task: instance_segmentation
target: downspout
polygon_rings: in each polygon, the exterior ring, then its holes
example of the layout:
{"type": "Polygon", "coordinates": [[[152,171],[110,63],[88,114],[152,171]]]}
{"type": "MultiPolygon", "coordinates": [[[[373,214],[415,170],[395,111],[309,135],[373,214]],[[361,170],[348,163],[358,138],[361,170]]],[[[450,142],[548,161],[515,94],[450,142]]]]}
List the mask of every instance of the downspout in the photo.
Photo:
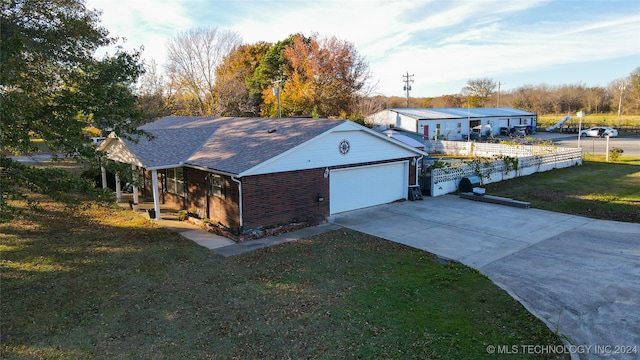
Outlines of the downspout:
{"type": "Polygon", "coordinates": [[[243,229],[243,205],[242,186],[242,182],[236,178],[232,176],[231,177],[232,181],[236,182],[238,184],[239,198],[239,220],[240,229],[243,229]]]}
{"type": "Polygon", "coordinates": [[[209,173],[204,177],[205,185],[205,209],[206,215],[205,217],[210,219],[211,218],[210,199],[210,189],[209,178],[213,174],[209,173]]]}
{"type": "Polygon", "coordinates": [[[418,166],[422,163],[422,159],[425,157],[421,155],[420,157],[416,159],[415,170],[415,184],[413,185],[419,186],[419,179],[420,175],[418,166]]]}

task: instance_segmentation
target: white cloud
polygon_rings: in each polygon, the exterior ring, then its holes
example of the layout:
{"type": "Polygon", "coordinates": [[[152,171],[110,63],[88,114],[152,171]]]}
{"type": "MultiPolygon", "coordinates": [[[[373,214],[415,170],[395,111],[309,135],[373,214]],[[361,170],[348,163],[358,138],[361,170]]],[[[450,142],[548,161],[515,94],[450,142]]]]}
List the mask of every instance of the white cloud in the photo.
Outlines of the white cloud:
{"type": "MultiPolygon", "coordinates": [[[[260,41],[277,42],[296,32],[334,36],[353,43],[358,51],[370,64],[375,81],[379,80],[379,91],[387,95],[402,95],[402,75],[407,72],[415,74],[414,92],[415,96],[433,96],[444,93],[459,92],[469,79],[481,77],[503,77],[511,74],[543,72],[547,69],[563,65],[637,55],[640,61],[640,13],[637,3],[622,1],[615,7],[599,1],[582,2],[526,1],[360,1],[348,0],[284,1],[154,0],[88,0],[88,7],[104,8],[103,23],[112,33],[129,39],[124,48],[146,47],[143,56],[164,64],[166,42],[181,31],[203,26],[211,26],[238,32],[246,44],[260,41]]],[[[535,78],[528,83],[537,83],[535,78]]]]}
{"type": "Polygon", "coordinates": [[[166,56],[165,45],[168,40],[179,32],[190,28],[195,25],[185,10],[182,2],[173,0],[87,0],[87,7],[102,10],[101,24],[110,31],[110,35],[123,38],[127,41],[122,45],[126,49],[138,49],[144,46],[143,57],[147,59],[154,59],[159,63],[163,63],[166,56]]]}

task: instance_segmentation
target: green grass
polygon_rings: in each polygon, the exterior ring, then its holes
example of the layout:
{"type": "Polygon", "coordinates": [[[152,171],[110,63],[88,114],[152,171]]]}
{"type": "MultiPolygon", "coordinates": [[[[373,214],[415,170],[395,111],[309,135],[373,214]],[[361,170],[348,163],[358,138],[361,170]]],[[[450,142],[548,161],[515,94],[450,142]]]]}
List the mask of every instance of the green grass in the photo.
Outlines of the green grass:
{"type": "MultiPolygon", "coordinates": [[[[620,135],[638,135],[637,131],[628,132],[624,128],[640,128],[640,115],[622,115],[619,119],[617,115],[611,114],[596,114],[592,115],[588,115],[582,118],[582,128],[587,128],[595,126],[608,126],[618,128],[622,127],[620,135]]],[[[543,129],[553,125],[563,118],[566,114],[560,115],[542,115],[538,117],[538,127],[543,129]]],[[[580,123],[580,119],[575,114],[571,114],[571,119],[563,126],[573,126],[577,128],[580,123]]]]}
{"type": "MultiPolygon", "coordinates": [[[[535,174],[528,176],[486,185],[487,192],[493,195],[507,197],[530,202],[532,207],[571,214],[576,214],[601,219],[640,223],[640,160],[636,157],[626,157],[622,156],[617,163],[609,163],[598,161],[584,161],[582,166],[554,170],[535,174]]],[[[603,157],[592,157],[592,160],[603,160],[603,157]]]]}
{"type": "Polygon", "coordinates": [[[0,224],[2,306],[1,313],[2,359],[92,359],[96,358],[169,359],[361,358],[366,359],[471,359],[500,358],[486,354],[487,345],[559,345],[559,338],[511,297],[478,272],[460,264],[442,264],[425,252],[346,229],[225,259],[164,228],[160,228],[131,211],[94,206],[72,210],[42,198],[39,212],[27,212],[10,223],[0,224]]]}

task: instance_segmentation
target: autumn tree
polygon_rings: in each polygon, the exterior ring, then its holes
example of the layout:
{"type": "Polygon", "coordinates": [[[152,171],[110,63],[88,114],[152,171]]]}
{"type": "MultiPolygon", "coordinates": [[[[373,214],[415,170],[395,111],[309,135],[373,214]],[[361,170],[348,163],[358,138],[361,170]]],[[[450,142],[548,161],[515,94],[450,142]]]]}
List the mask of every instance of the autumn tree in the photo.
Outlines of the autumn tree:
{"type": "Polygon", "coordinates": [[[256,70],[267,53],[271,49],[271,44],[266,42],[260,42],[250,45],[241,45],[224,58],[222,62],[216,70],[215,85],[214,90],[221,103],[222,108],[224,108],[223,115],[228,116],[259,116],[262,101],[261,96],[261,91],[252,91],[251,87],[254,74],[256,70]]]}
{"type": "Polygon", "coordinates": [[[285,80],[285,74],[291,73],[290,65],[286,59],[284,52],[286,48],[292,45],[297,35],[290,35],[289,37],[272,45],[262,58],[248,82],[250,96],[254,96],[262,99],[262,94],[265,89],[272,88],[275,82],[285,80]]]}
{"type": "Polygon", "coordinates": [[[449,95],[444,95],[434,98],[431,102],[432,107],[437,108],[457,108],[462,106],[463,102],[462,98],[456,94],[451,94],[449,95]]]}
{"type": "Polygon", "coordinates": [[[224,102],[220,98],[226,91],[225,85],[220,83],[216,92],[215,81],[216,70],[223,64],[223,59],[241,45],[241,38],[236,32],[219,30],[214,27],[209,28],[199,28],[186,31],[171,39],[167,45],[168,56],[166,69],[168,80],[170,105],[180,112],[186,111],[190,115],[216,115],[224,112],[224,102]]]}
{"type": "MultiPolygon", "coordinates": [[[[292,43],[284,47],[282,62],[278,66],[272,65],[271,68],[275,76],[282,76],[283,81],[280,85],[281,90],[280,94],[283,114],[288,115],[295,115],[308,114],[325,117],[345,117],[354,112],[357,96],[364,88],[370,76],[368,64],[364,60],[357,52],[353,44],[333,37],[325,37],[321,38],[317,35],[308,37],[298,34],[289,39],[292,43]]],[[[263,88],[263,95],[264,102],[263,113],[273,116],[277,99],[275,94],[268,88],[263,88]]]]}

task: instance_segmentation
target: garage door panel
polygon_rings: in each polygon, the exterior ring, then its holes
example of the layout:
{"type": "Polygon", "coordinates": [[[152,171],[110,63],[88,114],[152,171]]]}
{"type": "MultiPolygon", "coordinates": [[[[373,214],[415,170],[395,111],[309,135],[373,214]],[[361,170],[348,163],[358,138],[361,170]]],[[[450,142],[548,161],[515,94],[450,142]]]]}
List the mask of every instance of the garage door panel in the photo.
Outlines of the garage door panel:
{"type": "Polygon", "coordinates": [[[330,210],[331,214],[387,203],[402,199],[406,199],[407,193],[408,162],[394,163],[332,170],[330,174],[330,210]]]}

